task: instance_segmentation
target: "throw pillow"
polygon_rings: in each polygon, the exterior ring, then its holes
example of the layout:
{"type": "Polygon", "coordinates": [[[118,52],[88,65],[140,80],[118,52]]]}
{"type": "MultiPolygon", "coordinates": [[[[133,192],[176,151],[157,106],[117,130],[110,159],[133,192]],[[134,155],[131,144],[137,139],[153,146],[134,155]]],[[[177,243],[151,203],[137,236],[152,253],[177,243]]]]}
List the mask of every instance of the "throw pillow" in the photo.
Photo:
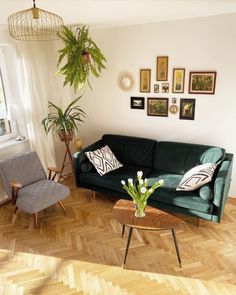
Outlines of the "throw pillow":
{"type": "Polygon", "coordinates": [[[111,171],[115,170],[123,166],[117,159],[109,147],[107,145],[103,147],[94,151],[85,152],[85,153],[89,160],[94,166],[98,173],[102,176],[107,173],[111,171]]]}
{"type": "Polygon", "coordinates": [[[201,188],[200,186],[199,192],[199,196],[203,199],[207,201],[210,201],[213,197],[213,190],[211,186],[209,185],[211,184],[204,184],[201,188]]]}
{"type": "Polygon", "coordinates": [[[213,174],[217,166],[216,164],[212,163],[208,163],[194,167],[187,172],[186,173],[183,178],[180,182],[176,190],[179,191],[191,191],[196,189],[207,183],[209,183],[212,179],[213,174]]]}

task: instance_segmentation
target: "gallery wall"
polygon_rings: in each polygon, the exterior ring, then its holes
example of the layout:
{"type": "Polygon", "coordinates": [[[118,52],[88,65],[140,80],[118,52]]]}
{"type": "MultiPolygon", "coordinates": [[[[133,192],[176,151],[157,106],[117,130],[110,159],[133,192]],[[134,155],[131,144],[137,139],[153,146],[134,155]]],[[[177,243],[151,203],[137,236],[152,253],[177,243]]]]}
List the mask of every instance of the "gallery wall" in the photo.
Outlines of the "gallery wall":
{"type": "MultiPolygon", "coordinates": [[[[92,90],[86,89],[81,102],[87,115],[86,122],[80,128],[80,136],[83,140],[84,146],[98,139],[105,133],[123,134],[165,140],[206,144],[224,147],[228,152],[236,153],[235,127],[236,123],[236,100],[235,96],[236,76],[236,60],[235,56],[236,48],[236,14],[228,15],[159,23],[103,29],[99,29],[92,31],[95,40],[104,53],[107,59],[107,68],[100,79],[91,78],[92,90]],[[147,97],[168,97],[170,102],[172,97],[177,97],[177,106],[180,102],[180,98],[196,98],[195,120],[179,120],[179,113],[175,115],[169,113],[167,117],[159,117],[147,116],[147,109],[146,105],[147,97]],[[217,71],[215,95],[188,94],[188,87],[189,71],[217,71]],[[169,56],[169,72],[170,94],[157,94],[153,92],[153,87],[156,82],[156,56],[169,56]],[[186,68],[185,83],[185,92],[181,94],[172,94],[172,68],[186,68]],[[143,68],[151,68],[151,93],[145,94],[139,92],[139,71],[143,68]],[[124,72],[128,72],[133,75],[135,83],[134,88],[128,92],[121,90],[118,84],[119,76],[124,72]],[[145,110],[138,110],[130,109],[130,96],[145,96],[145,110]]],[[[234,165],[230,196],[236,196],[236,165],[234,165]]]]}

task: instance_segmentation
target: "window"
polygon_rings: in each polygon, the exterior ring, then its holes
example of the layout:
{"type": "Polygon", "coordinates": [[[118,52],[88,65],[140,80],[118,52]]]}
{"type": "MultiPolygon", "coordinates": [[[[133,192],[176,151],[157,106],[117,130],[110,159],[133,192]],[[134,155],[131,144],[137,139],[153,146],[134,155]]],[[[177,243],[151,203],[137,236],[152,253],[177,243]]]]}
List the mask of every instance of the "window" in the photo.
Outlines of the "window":
{"type": "Polygon", "coordinates": [[[8,134],[11,133],[11,129],[9,119],[8,121],[7,110],[7,105],[6,98],[3,81],[2,77],[1,68],[0,70],[0,136],[3,136],[8,134]]]}

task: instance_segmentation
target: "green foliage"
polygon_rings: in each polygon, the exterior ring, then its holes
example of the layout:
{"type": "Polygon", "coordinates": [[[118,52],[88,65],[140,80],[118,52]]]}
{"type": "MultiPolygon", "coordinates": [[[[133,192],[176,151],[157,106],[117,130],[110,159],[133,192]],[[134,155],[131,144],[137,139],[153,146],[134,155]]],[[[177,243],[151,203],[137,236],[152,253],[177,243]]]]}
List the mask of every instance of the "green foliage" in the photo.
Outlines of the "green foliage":
{"type": "Polygon", "coordinates": [[[89,81],[89,76],[92,71],[93,76],[99,77],[101,73],[102,69],[105,69],[105,64],[106,60],[102,53],[95,43],[89,35],[89,31],[88,27],[84,26],[77,29],[76,33],[73,33],[71,29],[65,26],[64,25],[62,33],[58,33],[59,36],[65,44],[64,48],[58,51],[59,54],[57,67],[59,67],[64,59],[66,60],[65,64],[59,69],[58,73],[65,75],[64,86],[68,84],[74,87],[74,90],[81,89],[87,81],[91,89],[89,81]],[[84,57],[87,54],[89,56],[87,61],[84,57]]]}
{"type": "Polygon", "coordinates": [[[83,122],[82,118],[86,116],[84,112],[80,107],[75,105],[81,97],[81,96],[71,102],[64,111],[59,107],[49,101],[48,104],[49,109],[52,110],[48,115],[47,117],[42,120],[42,124],[47,135],[52,128],[57,133],[61,131],[67,133],[70,131],[75,132],[73,131],[78,130],[78,126],[77,126],[79,122],[83,122]]]}

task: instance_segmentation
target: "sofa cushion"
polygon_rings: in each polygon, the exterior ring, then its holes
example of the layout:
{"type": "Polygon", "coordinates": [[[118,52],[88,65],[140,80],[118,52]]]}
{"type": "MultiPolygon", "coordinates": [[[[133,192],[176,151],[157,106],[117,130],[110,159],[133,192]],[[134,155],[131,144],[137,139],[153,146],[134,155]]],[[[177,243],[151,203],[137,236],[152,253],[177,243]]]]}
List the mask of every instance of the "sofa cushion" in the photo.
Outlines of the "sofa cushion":
{"type": "Polygon", "coordinates": [[[119,161],[124,165],[138,166],[143,167],[147,167],[151,168],[153,164],[154,150],[156,145],[156,141],[154,140],[142,138],[126,136],[118,135],[113,135],[107,134],[102,137],[102,145],[108,145],[114,153],[119,161]]]}
{"type": "Polygon", "coordinates": [[[109,172],[117,169],[123,166],[117,159],[109,147],[109,146],[105,145],[107,146],[102,147],[99,149],[92,151],[85,152],[85,153],[89,160],[94,166],[98,173],[102,176],[109,172]]]}
{"type": "Polygon", "coordinates": [[[212,180],[213,174],[217,166],[216,164],[211,163],[207,163],[205,164],[199,165],[191,169],[187,172],[185,174],[179,184],[176,190],[179,191],[191,191],[196,189],[207,183],[208,183],[212,180]]]}
{"type": "Polygon", "coordinates": [[[179,206],[185,208],[203,212],[206,213],[212,213],[213,208],[213,204],[208,202],[207,200],[202,199],[199,195],[199,190],[184,192],[186,191],[176,191],[179,182],[183,176],[179,174],[167,173],[159,171],[153,171],[148,177],[148,184],[151,185],[155,181],[162,179],[164,180],[164,185],[156,190],[149,198],[152,201],[166,203],[172,205],[179,206]]]}
{"type": "Polygon", "coordinates": [[[208,201],[212,200],[214,194],[213,192],[213,188],[211,184],[210,183],[203,185],[199,190],[199,196],[203,199],[208,201]]]}
{"type": "Polygon", "coordinates": [[[223,159],[225,154],[225,150],[223,148],[210,146],[193,144],[173,142],[158,142],[156,146],[154,158],[154,162],[153,166],[154,170],[160,170],[165,171],[170,173],[185,174],[189,170],[195,166],[207,163],[214,163],[219,164],[223,159]]]}
{"type": "Polygon", "coordinates": [[[105,176],[100,176],[96,171],[87,173],[81,173],[79,177],[80,177],[80,182],[83,183],[87,184],[91,184],[98,187],[104,188],[108,190],[117,191],[122,193],[126,193],[122,186],[121,181],[122,180],[123,180],[127,181],[129,177],[130,178],[137,179],[137,171],[143,170],[143,176],[144,178],[148,176],[151,172],[151,168],[142,168],[135,166],[124,166],[120,168],[120,169],[112,171],[107,174],[103,175],[105,176]]]}

